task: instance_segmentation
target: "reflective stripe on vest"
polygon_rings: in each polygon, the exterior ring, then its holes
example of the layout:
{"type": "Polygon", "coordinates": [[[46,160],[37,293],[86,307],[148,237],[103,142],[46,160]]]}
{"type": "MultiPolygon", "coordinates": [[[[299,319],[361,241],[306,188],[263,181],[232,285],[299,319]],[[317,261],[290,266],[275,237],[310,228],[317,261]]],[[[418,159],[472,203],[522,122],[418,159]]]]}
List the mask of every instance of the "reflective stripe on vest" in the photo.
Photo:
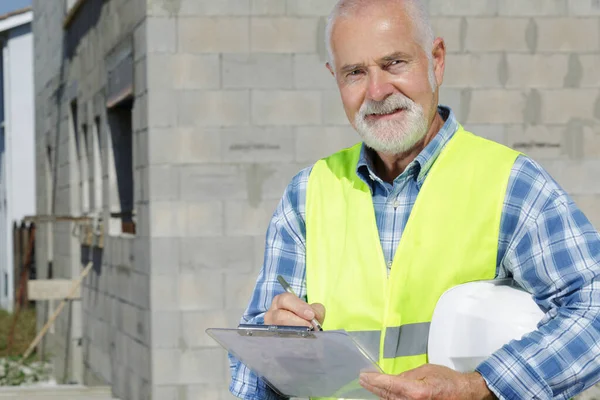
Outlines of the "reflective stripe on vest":
{"type": "Polygon", "coordinates": [[[397,374],[426,363],[427,341],[430,321],[437,301],[443,292],[454,286],[471,281],[493,279],[495,275],[499,226],[509,176],[518,153],[501,145],[473,135],[459,128],[433,164],[418,196],[398,246],[389,277],[379,238],[370,189],[355,173],[360,153],[360,144],[316,162],[309,178],[306,203],[306,277],[308,302],[322,302],[327,310],[324,330],[344,329],[350,332],[386,373],[397,374]]]}
{"type": "MultiPolygon", "coordinates": [[[[393,358],[405,356],[412,356],[426,353],[427,349],[427,341],[429,333],[430,323],[425,323],[411,324],[395,327],[387,327],[385,337],[383,358],[393,358]]],[[[353,338],[373,360],[378,361],[380,357],[380,346],[381,330],[375,330],[373,331],[354,331],[349,333],[353,338]]]]}

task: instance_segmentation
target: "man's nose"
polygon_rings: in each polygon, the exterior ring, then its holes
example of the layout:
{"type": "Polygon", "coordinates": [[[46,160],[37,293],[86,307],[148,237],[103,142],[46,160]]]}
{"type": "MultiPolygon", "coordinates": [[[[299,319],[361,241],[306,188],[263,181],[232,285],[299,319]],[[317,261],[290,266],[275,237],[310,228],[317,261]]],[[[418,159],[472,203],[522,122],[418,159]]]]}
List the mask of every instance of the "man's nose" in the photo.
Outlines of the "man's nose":
{"type": "Polygon", "coordinates": [[[378,68],[374,68],[369,71],[368,78],[369,79],[367,92],[367,96],[370,100],[377,101],[382,101],[395,92],[395,88],[387,78],[385,72],[378,68]]]}

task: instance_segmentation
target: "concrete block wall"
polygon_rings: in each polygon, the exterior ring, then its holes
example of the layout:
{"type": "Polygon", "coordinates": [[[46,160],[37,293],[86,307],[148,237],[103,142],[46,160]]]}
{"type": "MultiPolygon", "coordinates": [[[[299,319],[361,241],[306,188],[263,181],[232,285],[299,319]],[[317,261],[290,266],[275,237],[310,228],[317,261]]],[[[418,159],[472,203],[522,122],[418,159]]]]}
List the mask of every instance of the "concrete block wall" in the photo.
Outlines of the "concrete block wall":
{"type": "MultiPolygon", "coordinates": [[[[125,41],[132,39],[135,57],[135,68],[133,123],[133,157],[136,208],[141,215],[147,206],[147,148],[145,132],[147,118],[145,72],[145,0],[85,0],[70,26],[64,28],[65,2],[36,0],[33,5],[35,17],[36,134],[37,162],[38,180],[37,213],[78,216],[87,211],[100,212],[104,222],[104,249],[93,248],[94,268],[83,284],[81,300],[73,302],[63,311],[40,348],[52,360],[56,377],[59,381],[93,385],[112,385],[114,395],[122,399],[150,399],[150,368],[149,239],[146,218],[139,216],[138,235],[115,234],[109,230],[111,204],[117,197],[115,185],[113,153],[107,116],[107,57],[114,48],[125,41]],[[72,101],[77,101],[80,136],[83,123],[87,125],[89,142],[96,135],[99,141],[99,182],[91,181],[90,186],[98,185],[102,192],[90,199],[89,210],[83,202],[79,181],[82,171],[78,162],[70,109],[72,101]]],[[[89,259],[91,249],[82,246],[72,233],[75,226],[72,222],[40,223],[36,251],[39,278],[47,278],[50,263],[53,278],[76,279],[89,259]]],[[[38,328],[42,326],[57,304],[57,302],[38,302],[38,328]]]]}
{"type": "MultiPolygon", "coordinates": [[[[84,361],[78,376],[87,384],[109,383],[121,399],[228,399],[229,372],[225,352],[203,333],[208,326],[235,326],[248,302],[262,260],[266,226],[287,183],[301,168],[360,139],[346,121],[335,82],[324,66],[326,55],[324,40],[325,19],[335,0],[104,0],[98,18],[81,38],[74,56],[65,58],[62,37],[62,2],[35,0],[36,60],[36,115],[38,159],[38,185],[38,213],[75,213],[80,207],[74,181],[73,143],[68,142],[68,105],[74,91],[80,104],[87,104],[88,127],[100,115],[102,137],[107,137],[104,90],[106,53],[130,33],[134,40],[134,128],[135,193],[138,230],[135,238],[107,237],[100,267],[87,279],[81,304],[74,303],[72,322],[62,315],[46,345],[54,354],[56,369],[64,371],[66,349],[84,361]],[[81,346],[79,355],[66,345],[66,331],[80,329],[81,346]],[[50,162],[46,161],[47,145],[53,149],[50,162]]],[[[452,107],[466,128],[527,153],[547,167],[571,193],[596,226],[600,226],[599,189],[594,173],[599,170],[600,76],[595,67],[600,57],[600,9],[596,0],[428,0],[436,32],[446,39],[448,54],[446,79],[442,91],[442,102],[452,107]]],[[[39,272],[52,260],[55,277],[74,278],[81,269],[82,250],[71,236],[71,224],[49,224],[38,238],[39,272]]],[[[106,217],[112,197],[109,152],[103,140],[103,212],[106,217]]]]}
{"type": "MultiPolygon", "coordinates": [[[[265,229],[276,204],[290,178],[303,167],[328,154],[358,141],[345,117],[334,81],[324,66],[326,54],[323,42],[325,19],[335,0],[238,0],[234,1],[156,0],[148,1],[148,25],[157,42],[149,38],[148,77],[150,114],[149,129],[150,198],[152,281],[151,299],[153,336],[162,340],[153,342],[153,395],[168,399],[227,398],[228,373],[224,353],[203,332],[208,326],[234,326],[247,303],[262,260],[265,229]],[[163,326],[178,327],[165,334],[163,326]]],[[[600,75],[594,66],[599,59],[600,21],[598,3],[590,0],[532,0],[528,1],[428,0],[436,32],[446,39],[448,53],[446,79],[442,91],[442,102],[453,107],[461,123],[474,132],[521,150],[543,163],[569,191],[595,224],[600,227],[600,187],[594,177],[598,162],[600,75]]]]}

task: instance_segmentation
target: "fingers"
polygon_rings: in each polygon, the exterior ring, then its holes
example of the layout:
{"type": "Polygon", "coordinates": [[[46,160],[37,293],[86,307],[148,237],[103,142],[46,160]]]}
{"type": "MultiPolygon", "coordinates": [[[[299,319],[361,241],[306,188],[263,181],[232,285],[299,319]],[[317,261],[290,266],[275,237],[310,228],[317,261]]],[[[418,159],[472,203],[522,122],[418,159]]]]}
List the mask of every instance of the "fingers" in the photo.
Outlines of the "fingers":
{"type": "Polygon", "coordinates": [[[319,303],[313,303],[310,305],[313,311],[315,312],[316,318],[319,322],[319,323],[323,324],[325,319],[326,311],[325,306],[319,303]]]}
{"type": "Polygon", "coordinates": [[[398,398],[393,395],[392,390],[393,384],[391,381],[391,376],[382,374],[369,373],[367,374],[361,374],[359,381],[360,385],[364,387],[367,390],[379,397],[380,399],[389,400],[398,398]]]}
{"type": "Polygon", "coordinates": [[[265,324],[270,325],[298,326],[312,327],[312,324],[308,320],[304,319],[289,311],[280,309],[270,310],[265,314],[265,324]]]}
{"type": "Polygon", "coordinates": [[[407,395],[405,388],[405,381],[402,377],[376,373],[364,373],[360,375],[359,383],[367,390],[381,398],[387,400],[394,400],[412,398],[407,395]]]}
{"type": "Polygon", "coordinates": [[[265,323],[272,325],[312,326],[310,322],[315,316],[321,323],[324,320],[325,310],[324,306],[320,304],[315,304],[315,309],[299,298],[289,293],[284,293],[274,298],[270,309],[265,315],[265,323]]]}

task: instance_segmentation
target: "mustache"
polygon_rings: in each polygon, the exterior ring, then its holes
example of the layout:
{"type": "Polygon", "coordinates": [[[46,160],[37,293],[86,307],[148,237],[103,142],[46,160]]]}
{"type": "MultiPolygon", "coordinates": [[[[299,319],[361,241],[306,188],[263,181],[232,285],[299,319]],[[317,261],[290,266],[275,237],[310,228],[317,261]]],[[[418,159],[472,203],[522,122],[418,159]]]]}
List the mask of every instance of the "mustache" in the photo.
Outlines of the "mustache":
{"type": "Polygon", "coordinates": [[[361,117],[365,117],[369,115],[378,115],[389,114],[399,109],[410,110],[414,108],[414,102],[403,95],[395,94],[381,101],[368,100],[364,102],[359,111],[361,117]]]}

